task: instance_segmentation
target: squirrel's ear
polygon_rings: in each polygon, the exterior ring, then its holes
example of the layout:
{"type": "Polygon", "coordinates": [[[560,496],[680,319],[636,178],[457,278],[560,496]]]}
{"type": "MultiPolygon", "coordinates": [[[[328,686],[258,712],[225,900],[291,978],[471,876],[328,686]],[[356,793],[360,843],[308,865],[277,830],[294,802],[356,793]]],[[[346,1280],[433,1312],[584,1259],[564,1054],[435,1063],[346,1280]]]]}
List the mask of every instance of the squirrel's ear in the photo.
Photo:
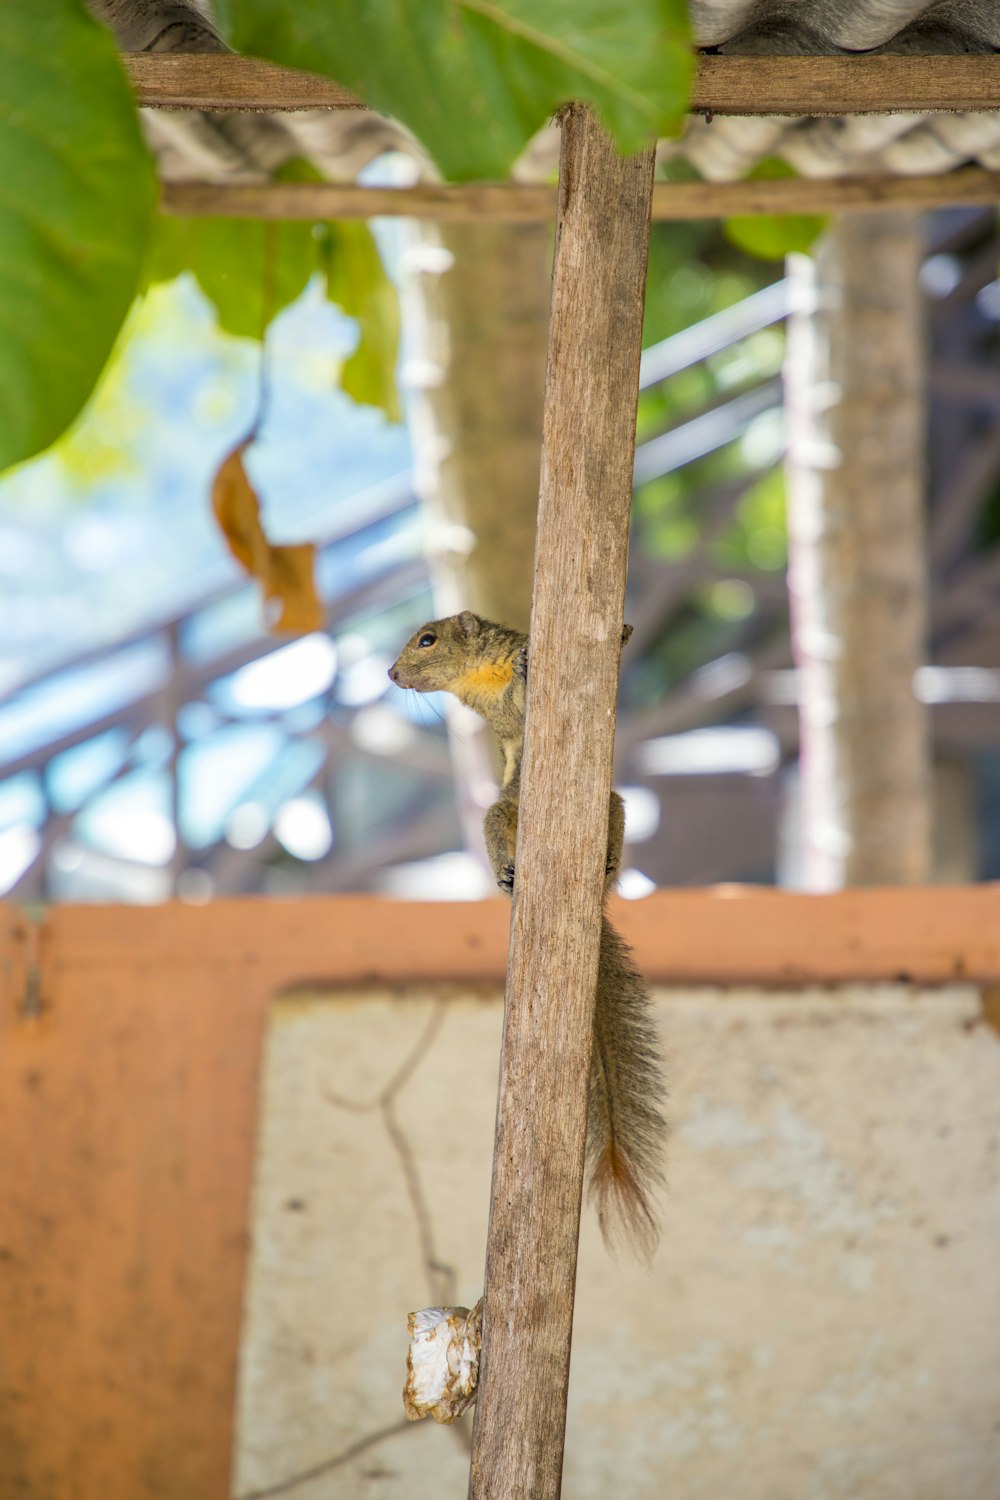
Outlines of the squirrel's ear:
{"type": "Polygon", "coordinates": [[[458,616],[458,621],[462,629],[466,636],[471,637],[478,633],[479,623],[478,617],[470,611],[463,611],[458,616]]]}
{"type": "Polygon", "coordinates": [[[633,625],[625,623],[627,624],[623,624],[621,640],[622,648],[628,642],[633,632],[633,625]]]}

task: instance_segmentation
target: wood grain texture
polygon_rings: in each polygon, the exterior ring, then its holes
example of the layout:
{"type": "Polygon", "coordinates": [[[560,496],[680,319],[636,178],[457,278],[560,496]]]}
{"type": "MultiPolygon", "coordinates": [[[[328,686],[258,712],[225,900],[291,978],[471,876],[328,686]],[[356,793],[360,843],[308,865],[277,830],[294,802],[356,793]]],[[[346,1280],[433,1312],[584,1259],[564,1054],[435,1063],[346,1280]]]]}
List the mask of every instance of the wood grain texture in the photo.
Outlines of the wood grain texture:
{"type": "Polygon", "coordinates": [[[691,104],[693,111],[737,115],[773,114],[819,116],[899,111],[976,110],[1000,109],[1000,57],[993,55],[878,55],[847,56],[700,56],[691,104]]]}
{"type": "Polygon", "coordinates": [[[357,97],[332,80],[298,70],[278,66],[258,59],[225,53],[160,53],[126,53],[122,59],[139,104],[144,107],[224,111],[257,111],[276,112],[319,109],[326,110],[363,107],[357,97]]]}
{"type": "MultiPolygon", "coordinates": [[[[445,185],[423,184],[408,188],[367,187],[356,184],[263,184],[165,183],[160,206],[168,214],[186,216],[212,215],[300,220],[319,220],[401,216],[447,223],[485,218],[514,223],[539,222],[555,218],[557,190],[544,185],[507,182],[445,185]]],[[[904,208],[926,209],[951,203],[1000,203],[1000,174],[976,167],[966,167],[944,174],[907,177],[886,175],[816,180],[801,178],[718,183],[700,182],[654,184],[652,214],[654,221],[678,221],[737,215],[796,213],[844,213],[904,208]]]]}
{"type": "MultiPolygon", "coordinates": [[[[1000,107],[1000,56],[988,55],[838,56],[699,56],[691,111],[741,115],[780,114],[822,116],[902,110],[988,110],[1000,107]]],[[[139,103],[145,107],[279,111],[359,107],[359,99],[331,80],[234,54],[127,54],[124,61],[139,103]]]]}
{"type": "Polygon", "coordinates": [[[485,1282],[484,1337],[470,1488],[474,1500],[555,1500],[560,1491],[582,1181],[591,1039],[614,733],[654,153],[621,159],[587,107],[575,105],[564,111],[529,666],[525,745],[485,1282]]]}

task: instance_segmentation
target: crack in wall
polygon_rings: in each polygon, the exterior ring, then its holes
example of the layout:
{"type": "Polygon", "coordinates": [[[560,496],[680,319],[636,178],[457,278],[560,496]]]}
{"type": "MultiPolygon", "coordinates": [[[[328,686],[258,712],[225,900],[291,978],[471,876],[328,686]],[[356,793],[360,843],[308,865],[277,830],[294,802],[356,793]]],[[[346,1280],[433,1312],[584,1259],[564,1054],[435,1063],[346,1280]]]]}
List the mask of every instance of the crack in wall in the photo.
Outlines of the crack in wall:
{"type": "MultiPolygon", "coordinates": [[[[439,999],[416,1041],[381,1091],[371,1100],[352,1099],[327,1088],[321,1092],[329,1104],[354,1114],[379,1114],[391,1147],[398,1161],[414,1217],[423,1267],[426,1275],[432,1305],[452,1306],[456,1293],[457,1275],[455,1267],[439,1257],[433,1220],[421,1178],[415,1149],[400,1121],[396,1109],[397,1100],[429,1052],[443,1024],[446,1011],[446,1000],[439,999]]],[[[341,1451],[269,1485],[240,1493],[234,1500],[266,1500],[293,1492],[296,1488],[336,1470],[367,1451],[413,1428],[413,1424],[407,1418],[365,1434],[341,1451]]],[[[459,1419],[449,1428],[465,1454],[471,1453],[471,1420],[459,1419]]]]}
{"type": "Polygon", "coordinates": [[[235,1500],[268,1500],[273,1497],[289,1493],[303,1484],[320,1477],[345,1464],[374,1446],[411,1428],[409,1421],[405,1418],[396,1423],[373,1432],[357,1440],[341,1452],[274,1484],[243,1493],[235,1500]]]}
{"type": "MultiPolygon", "coordinates": [[[[446,1006],[443,999],[438,1001],[419,1037],[385,1086],[374,1099],[367,1101],[351,1099],[328,1089],[323,1089],[323,1097],[333,1106],[357,1114],[379,1114],[391,1146],[398,1160],[415,1221],[421,1257],[433,1305],[451,1305],[455,1299],[457,1275],[454,1266],[442,1260],[438,1252],[433,1222],[413,1146],[399,1119],[396,1108],[397,1099],[428,1053],[443,1024],[446,1006]]],[[[412,1428],[412,1424],[405,1418],[396,1423],[364,1435],[339,1453],[273,1484],[243,1493],[236,1500],[265,1500],[285,1494],[342,1466],[366,1451],[412,1428]]],[[[471,1452],[471,1429],[465,1422],[456,1422],[451,1429],[464,1452],[471,1452]]]]}
{"type": "Polygon", "coordinates": [[[420,1176],[413,1147],[399,1121],[395,1108],[397,1098],[427,1054],[443,1023],[446,1003],[440,999],[416,1042],[389,1081],[373,1101],[355,1101],[325,1089],[324,1096],[332,1105],[358,1114],[380,1112],[386,1133],[398,1159],[416,1224],[422,1259],[433,1305],[451,1305],[454,1300],[457,1277],[454,1266],[441,1260],[437,1252],[432,1218],[420,1176]]]}
{"type": "MultiPolygon", "coordinates": [[[[421,1180],[415,1152],[398,1118],[395,1107],[398,1097],[428,1053],[442,1026],[446,1010],[446,1001],[438,1001],[421,1034],[385,1087],[372,1102],[354,1101],[325,1089],[324,1095],[330,1103],[355,1113],[380,1113],[387,1136],[397,1156],[415,1219],[421,1254],[430,1294],[430,1304],[436,1306],[453,1306],[456,1298],[457,1273],[454,1266],[442,1260],[437,1251],[432,1217],[421,1180]]],[[[450,1425],[450,1431],[465,1453],[471,1453],[472,1440],[471,1421],[460,1418],[450,1425]]]]}

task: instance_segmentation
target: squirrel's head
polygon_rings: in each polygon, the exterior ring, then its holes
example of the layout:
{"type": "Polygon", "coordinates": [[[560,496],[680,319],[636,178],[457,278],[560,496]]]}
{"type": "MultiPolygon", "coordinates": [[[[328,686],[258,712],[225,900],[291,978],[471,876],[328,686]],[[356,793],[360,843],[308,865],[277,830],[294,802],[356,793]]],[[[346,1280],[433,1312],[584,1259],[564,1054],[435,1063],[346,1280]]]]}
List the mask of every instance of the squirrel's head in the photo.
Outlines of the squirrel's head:
{"type": "Polygon", "coordinates": [[[413,634],[388,672],[390,679],[400,687],[425,692],[452,690],[457,676],[475,648],[476,641],[482,632],[485,622],[468,610],[457,615],[426,623],[413,634]]]}

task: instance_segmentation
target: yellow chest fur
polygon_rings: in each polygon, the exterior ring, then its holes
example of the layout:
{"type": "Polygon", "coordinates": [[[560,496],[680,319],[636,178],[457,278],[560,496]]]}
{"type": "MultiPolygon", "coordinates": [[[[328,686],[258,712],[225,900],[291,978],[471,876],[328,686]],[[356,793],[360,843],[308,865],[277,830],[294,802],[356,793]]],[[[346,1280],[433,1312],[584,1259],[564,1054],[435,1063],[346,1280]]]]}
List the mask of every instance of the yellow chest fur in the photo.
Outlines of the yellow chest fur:
{"type": "Polygon", "coordinates": [[[511,660],[494,663],[485,663],[471,668],[454,682],[452,691],[464,701],[471,702],[482,699],[493,700],[505,690],[513,677],[513,665],[511,660]]]}

